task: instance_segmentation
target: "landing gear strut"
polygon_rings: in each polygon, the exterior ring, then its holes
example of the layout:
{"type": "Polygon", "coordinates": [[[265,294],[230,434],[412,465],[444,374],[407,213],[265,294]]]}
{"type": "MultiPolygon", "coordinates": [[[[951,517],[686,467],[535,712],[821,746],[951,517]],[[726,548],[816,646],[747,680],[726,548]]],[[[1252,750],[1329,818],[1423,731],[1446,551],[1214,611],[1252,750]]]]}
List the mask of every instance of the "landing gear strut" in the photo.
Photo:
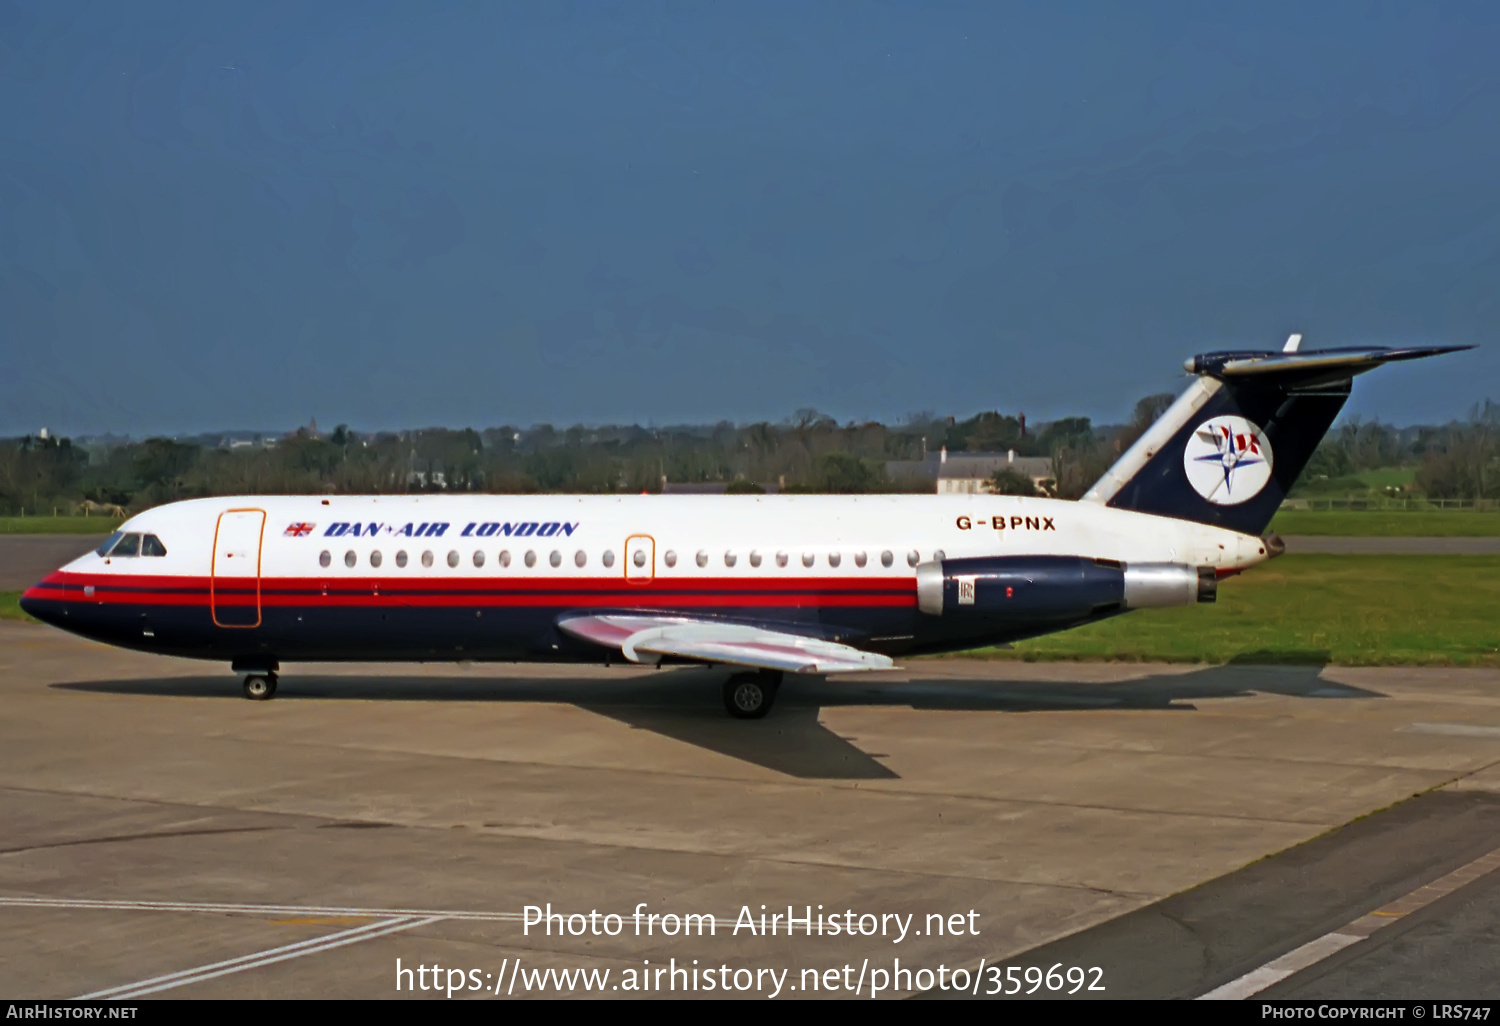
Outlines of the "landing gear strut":
{"type": "Polygon", "coordinates": [[[723,685],[722,695],[725,708],[730,716],[739,719],[762,719],[771,709],[783,677],[782,671],[762,670],[734,674],[723,685]]]}
{"type": "Polygon", "coordinates": [[[251,674],[245,677],[243,685],[244,696],[248,699],[258,701],[270,700],[276,694],[278,679],[274,671],[265,673],[251,674]]]}

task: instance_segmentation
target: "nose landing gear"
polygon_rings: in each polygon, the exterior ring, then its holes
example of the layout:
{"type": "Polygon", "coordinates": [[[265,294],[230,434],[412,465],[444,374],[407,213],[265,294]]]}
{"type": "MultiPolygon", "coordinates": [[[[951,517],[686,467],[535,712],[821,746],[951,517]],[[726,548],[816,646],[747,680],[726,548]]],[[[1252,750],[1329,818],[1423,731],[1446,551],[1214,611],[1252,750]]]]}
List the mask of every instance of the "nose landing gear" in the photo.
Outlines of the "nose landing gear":
{"type": "Polygon", "coordinates": [[[275,696],[278,682],[277,675],[273,672],[246,675],[243,684],[243,693],[246,698],[255,701],[264,701],[269,700],[275,696]]]}
{"type": "Polygon", "coordinates": [[[723,685],[722,694],[725,709],[731,717],[742,719],[759,719],[767,715],[771,709],[783,677],[782,671],[760,670],[733,674],[723,685]]]}

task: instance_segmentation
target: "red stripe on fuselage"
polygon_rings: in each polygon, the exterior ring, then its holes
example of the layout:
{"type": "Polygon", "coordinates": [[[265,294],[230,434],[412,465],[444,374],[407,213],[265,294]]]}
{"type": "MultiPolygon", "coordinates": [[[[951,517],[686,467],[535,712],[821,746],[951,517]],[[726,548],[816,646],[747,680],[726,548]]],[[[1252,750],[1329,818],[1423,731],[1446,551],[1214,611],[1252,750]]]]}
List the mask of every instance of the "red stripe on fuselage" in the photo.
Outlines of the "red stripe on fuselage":
{"type": "MultiPolygon", "coordinates": [[[[417,607],[550,607],[591,606],[665,608],[810,606],[909,607],[915,602],[914,581],[885,578],[770,579],[732,578],[692,579],[658,578],[647,584],[627,584],[621,577],[544,579],[511,577],[445,579],[421,577],[395,578],[262,578],[258,583],[262,607],[364,607],[386,605],[417,607]]],[[[28,598],[116,605],[207,606],[209,595],[209,577],[68,573],[59,571],[25,593],[28,598]]],[[[256,578],[215,578],[215,605],[228,607],[255,605],[256,578]]]]}
{"type": "MultiPolygon", "coordinates": [[[[287,590],[369,588],[378,585],[381,589],[462,590],[499,587],[515,589],[575,591],[668,588],[675,590],[722,591],[726,590],[827,591],[898,591],[915,589],[915,578],[843,576],[839,577],[745,577],[733,576],[706,578],[658,577],[646,582],[630,581],[620,576],[596,577],[537,577],[508,575],[451,577],[395,576],[259,577],[261,590],[287,590]]],[[[88,574],[57,571],[44,578],[40,585],[75,587],[143,588],[153,590],[208,589],[211,579],[205,575],[165,575],[88,574]]],[[[254,587],[255,577],[212,577],[214,588],[254,587]]]]}

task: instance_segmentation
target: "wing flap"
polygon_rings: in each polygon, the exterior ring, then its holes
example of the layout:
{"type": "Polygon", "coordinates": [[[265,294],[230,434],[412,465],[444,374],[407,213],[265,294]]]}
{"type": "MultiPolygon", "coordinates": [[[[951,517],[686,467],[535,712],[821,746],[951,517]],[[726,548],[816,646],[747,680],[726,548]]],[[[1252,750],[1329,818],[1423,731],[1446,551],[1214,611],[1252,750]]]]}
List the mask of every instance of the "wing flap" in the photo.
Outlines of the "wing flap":
{"type": "Polygon", "coordinates": [[[797,673],[841,673],[894,668],[894,661],[883,655],[866,652],[844,644],[752,626],[669,616],[595,615],[563,618],[558,628],[573,636],[619,650],[630,662],[655,663],[668,656],[712,663],[727,663],[797,673]]]}

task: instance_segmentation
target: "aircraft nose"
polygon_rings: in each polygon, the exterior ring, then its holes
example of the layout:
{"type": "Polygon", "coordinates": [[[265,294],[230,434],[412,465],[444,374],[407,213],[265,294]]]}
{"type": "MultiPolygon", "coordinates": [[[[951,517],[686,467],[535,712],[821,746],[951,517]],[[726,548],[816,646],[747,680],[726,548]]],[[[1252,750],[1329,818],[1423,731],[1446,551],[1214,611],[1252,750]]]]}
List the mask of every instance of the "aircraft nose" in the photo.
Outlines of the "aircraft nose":
{"type": "Polygon", "coordinates": [[[63,597],[62,589],[53,582],[54,574],[24,591],[19,600],[20,609],[31,617],[47,623],[55,623],[57,612],[63,597]]]}
{"type": "Polygon", "coordinates": [[[41,604],[39,587],[33,586],[25,591],[21,596],[19,602],[22,611],[33,617],[37,617],[41,604]]]}

